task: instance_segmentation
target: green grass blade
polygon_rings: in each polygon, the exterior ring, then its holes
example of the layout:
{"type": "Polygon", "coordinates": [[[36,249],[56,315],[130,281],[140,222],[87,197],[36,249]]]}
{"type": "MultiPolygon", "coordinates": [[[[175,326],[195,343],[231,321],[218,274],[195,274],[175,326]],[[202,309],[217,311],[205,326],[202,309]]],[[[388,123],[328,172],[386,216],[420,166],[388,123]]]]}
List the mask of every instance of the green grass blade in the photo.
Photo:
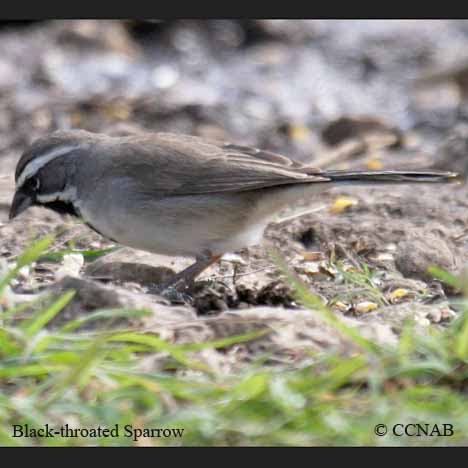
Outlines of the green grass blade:
{"type": "Polygon", "coordinates": [[[30,264],[39,258],[42,253],[50,246],[54,239],[54,235],[48,235],[35,242],[29,247],[21,254],[17,257],[16,262],[16,266],[9,271],[0,281],[0,297],[2,296],[4,288],[9,284],[12,279],[16,276],[21,268],[25,266],[30,264]]]}
{"type": "Polygon", "coordinates": [[[110,320],[114,320],[119,318],[142,317],[151,315],[151,311],[143,309],[135,310],[137,309],[103,309],[91,313],[68,322],[59,330],[63,333],[68,333],[90,322],[107,319],[110,320]]]}
{"type": "Polygon", "coordinates": [[[22,323],[21,326],[26,335],[30,337],[35,334],[40,330],[62,310],[71,300],[74,296],[76,292],[72,290],[65,293],[57,300],[51,305],[47,308],[43,310],[39,310],[31,317],[27,320],[22,323]]]}
{"type": "Polygon", "coordinates": [[[116,246],[108,248],[100,249],[89,249],[85,250],[69,249],[64,249],[55,251],[47,252],[40,256],[40,261],[45,261],[58,262],[62,260],[65,255],[72,254],[80,254],[88,261],[93,261],[101,257],[120,249],[122,247],[116,246]]]}
{"type": "Polygon", "coordinates": [[[463,322],[461,327],[455,339],[455,351],[457,355],[460,359],[467,360],[468,358],[468,313],[465,311],[463,318],[462,317],[463,322]]]}
{"type": "Polygon", "coordinates": [[[463,279],[456,276],[437,266],[430,266],[427,271],[436,278],[450,286],[460,289],[463,289],[465,285],[465,281],[463,279]]]}

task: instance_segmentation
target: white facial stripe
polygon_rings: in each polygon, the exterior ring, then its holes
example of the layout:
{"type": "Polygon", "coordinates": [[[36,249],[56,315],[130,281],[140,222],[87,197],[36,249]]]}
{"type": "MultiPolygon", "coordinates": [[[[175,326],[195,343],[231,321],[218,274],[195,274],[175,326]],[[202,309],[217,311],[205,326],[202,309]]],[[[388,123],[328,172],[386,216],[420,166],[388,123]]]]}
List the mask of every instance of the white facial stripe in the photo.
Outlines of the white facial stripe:
{"type": "Polygon", "coordinates": [[[76,189],[72,188],[69,188],[61,192],[57,192],[50,194],[42,194],[44,195],[37,194],[36,198],[39,202],[43,203],[47,203],[59,200],[67,202],[72,202],[76,201],[76,189]]]}
{"type": "Polygon", "coordinates": [[[49,162],[58,157],[62,156],[79,147],[77,143],[76,145],[72,145],[56,148],[48,153],[34,159],[26,165],[21,174],[16,184],[17,188],[21,187],[27,179],[36,173],[49,162]]]}

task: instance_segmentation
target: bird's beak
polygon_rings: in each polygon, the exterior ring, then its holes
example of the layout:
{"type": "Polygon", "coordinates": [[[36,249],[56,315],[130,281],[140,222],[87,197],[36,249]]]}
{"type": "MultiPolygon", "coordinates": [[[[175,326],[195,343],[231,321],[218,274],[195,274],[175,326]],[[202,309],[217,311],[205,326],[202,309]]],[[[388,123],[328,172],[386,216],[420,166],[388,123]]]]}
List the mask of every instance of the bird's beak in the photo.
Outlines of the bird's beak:
{"type": "Polygon", "coordinates": [[[9,215],[9,219],[11,220],[16,217],[23,212],[28,208],[33,205],[34,201],[33,197],[31,195],[24,192],[19,188],[15,193],[10,209],[9,215]]]}

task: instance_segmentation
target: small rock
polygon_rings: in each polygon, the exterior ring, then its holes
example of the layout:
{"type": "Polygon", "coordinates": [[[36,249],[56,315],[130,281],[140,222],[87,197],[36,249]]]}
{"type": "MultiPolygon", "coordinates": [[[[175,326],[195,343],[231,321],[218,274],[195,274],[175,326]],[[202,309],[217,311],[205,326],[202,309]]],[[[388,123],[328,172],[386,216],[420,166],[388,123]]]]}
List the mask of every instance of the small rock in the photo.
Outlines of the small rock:
{"type": "MultiPolygon", "coordinates": [[[[77,278],[66,277],[47,290],[47,296],[53,295],[58,296],[69,290],[75,290],[75,296],[54,319],[50,322],[49,326],[60,326],[69,321],[102,309],[124,308],[135,310],[147,310],[150,317],[138,318],[120,318],[110,323],[114,326],[142,325],[144,319],[144,324],[163,321],[180,320],[182,316],[187,320],[195,319],[195,312],[189,308],[170,307],[164,299],[158,296],[132,293],[118,287],[108,287],[94,281],[77,278]]],[[[109,318],[86,323],[85,328],[109,327],[109,318]]]]}
{"type": "Polygon", "coordinates": [[[427,315],[427,319],[428,319],[433,323],[437,323],[441,322],[442,318],[442,309],[432,309],[427,315]]]}
{"type": "Polygon", "coordinates": [[[455,312],[451,309],[448,307],[446,307],[441,309],[441,321],[449,321],[453,319],[457,316],[456,312],[455,312]]]}
{"type": "Polygon", "coordinates": [[[167,267],[155,267],[143,264],[126,262],[93,262],[86,270],[87,275],[96,279],[107,279],[112,281],[125,282],[134,282],[143,285],[149,286],[166,282],[175,274],[173,270],[167,267]]]}
{"type": "Polygon", "coordinates": [[[18,272],[17,277],[21,280],[26,280],[29,278],[30,274],[30,269],[29,265],[24,265],[18,272]]]}
{"type": "Polygon", "coordinates": [[[434,265],[452,272],[456,269],[456,262],[454,256],[444,240],[432,235],[424,235],[426,236],[407,240],[400,243],[395,256],[395,264],[398,270],[406,277],[421,279],[424,281],[430,281],[434,278],[428,271],[429,267],[434,265]]]}
{"type": "Polygon", "coordinates": [[[448,308],[447,305],[442,303],[434,304],[427,304],[408,302],[406,303],[394,304],[379,308],[371,314],[364,314],[359,316],[359,319],[368,323],[380,323],[388,325],[398,334],[410,320],[415,322],[417,332],[421,332],[430,325],[452,320],[457,315],[452,311],[447,315],[448,308]]]}
{"type": "Polygon", "coordinates": [[[229,309],[229,304],[233,302],[233,296],[230,290],[220,283],[214,283],[208,287],[206,287],[201,283],[196,285],[194,294],[193,305],[199,315],[217,315],[220,311],[225,311],[229,309]]]}
{"type": "Polygon", "coordinates": [[[80,271],[84,263],[84,259],[83,255],[79,254],[68,254],[63,256],[63,263],[61,267],[56,271],[55,276],[55,280],[59,281],[67,276],[75,277],[79,277],[80,271]]]}
{"type": "Polygon", "coordinates": [[[226,253],[222,256],[221,261],[224,261],[240,265],[247,265],[247,263],[240,255],[233,253],[226,253]]]}
{"type": "Polygon", "coordinates": [[[344,116],[329,123],[322,131],[322,137],[327,144],[332,145],[336,145],[351,139],[363,139],[368,140],[374,146],[382,147],[395,145],[401,142],[401,132],[395,127],[379,118],[372,116],[344,116]]]}
{"type": "Polygon", "coordinates": [[[414,317],[415,323],[419,325],[424,327],[428,327],[431,323],[431,321],[426,317],[422,317],[421,315],[417,314],[415,314],[414,317]]]}

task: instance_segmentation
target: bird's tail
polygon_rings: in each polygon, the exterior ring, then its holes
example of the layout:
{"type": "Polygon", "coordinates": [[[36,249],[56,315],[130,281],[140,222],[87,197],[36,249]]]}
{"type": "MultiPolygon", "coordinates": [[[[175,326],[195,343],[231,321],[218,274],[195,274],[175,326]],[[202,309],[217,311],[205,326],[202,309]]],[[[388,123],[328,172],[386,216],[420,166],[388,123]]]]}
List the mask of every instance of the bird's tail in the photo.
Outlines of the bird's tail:
{"type": "Polygon", "coordinates": [[[403,171],[391,170],[373,171],[359,170],[355,171],[339,170],[326,170],[320,175],[332,182],[347,183],[356,183],[360,184],[364,183],[379,184],[397,184],[420,183],[437,183],[460,182],[460,177],[457,173],[433,170],[419,171],[403,171]]]}

